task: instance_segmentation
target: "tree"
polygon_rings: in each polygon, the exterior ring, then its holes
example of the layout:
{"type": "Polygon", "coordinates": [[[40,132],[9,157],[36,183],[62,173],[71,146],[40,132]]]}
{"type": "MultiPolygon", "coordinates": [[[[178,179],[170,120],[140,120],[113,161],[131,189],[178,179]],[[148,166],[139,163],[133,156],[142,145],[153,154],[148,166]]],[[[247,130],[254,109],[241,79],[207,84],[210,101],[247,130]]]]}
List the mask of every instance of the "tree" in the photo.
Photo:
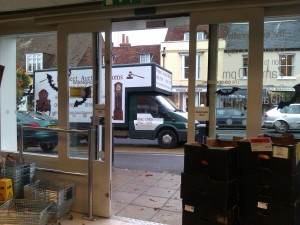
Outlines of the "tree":
{"type": "Polygon", "coordinates": [[[16,101],[17,105],[20,105],[23,97],[24,90],[29,88],[30,83],[31,81],[30,77],[23,68],[19,67],[17,67],[16,72],[16,101]]]}

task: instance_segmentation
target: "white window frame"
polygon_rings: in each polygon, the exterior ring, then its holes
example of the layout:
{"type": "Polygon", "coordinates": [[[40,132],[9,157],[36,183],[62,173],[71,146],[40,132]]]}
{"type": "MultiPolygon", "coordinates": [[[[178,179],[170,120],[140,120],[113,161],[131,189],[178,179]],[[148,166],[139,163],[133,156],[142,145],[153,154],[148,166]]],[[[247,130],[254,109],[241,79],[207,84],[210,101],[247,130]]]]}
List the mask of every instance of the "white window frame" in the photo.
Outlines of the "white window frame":
{"type": "Polygon", "coordinates": [[[152,62],[153,56],[154,55],[148,54],[140,54],[140,63],[147,63],[152,62]]]}
{"type": "Polygon", "coordinates": [[[197,38],[198,42],[200,40],[205,40],[206,38],[205,32],[201,31],[199,32],[197,32],[197,38]]]}
{"type": "MultiPolygon", "coordinates": [[[[200,31],[198,32],[197,33],[197,41],[204,40],[206,39],[206,36],[204,31],[200,31]]],[[[190,33],[191,32],[184,32],[184,41],[189,41],[190,33]]]]}
{"type": "Polygon", "coordinates": [[[243,76],[241,77],[246,78],[248,77],[248,57],[249,59],[248,55],[242,55],[242,68],[241,66],[242,71],[241,72],[243,76]],[[244,63],[244,61],[247,57],[247,64],[244,63]]]}
{"type": "MultiPolygon", "coordinates": [[[[187,80],[188,78],[188,73],[186,76],[185,73],[186,69],[190,68],[187,66],[185,66],[185,63],[186,57],[189,57],[189,54],[185,53],[187,54],[182,54],[180,55],[181,59],[181,79],[183,80],[187,80]]],[[[196,79],[199,80],[201,79],[201,54],[199,53],[197,53],[196,58],[196,79]]]]}
{"type": "Polygon", "coordinates": [[[189,38],[190,32],[184,32],[184,35],[183,40],[185,41],[189,41],[189,38]]]}
{"type": "Polygon", "coordinates": [[[26,54],[26,72],[30,74],[31,74],[36,70],[42,70],[43,68],[43,53],[32,53],[30,54],[26,54]]]}
{"type": "MultiPolygon", "coordinates": [[[[295,54],[291,53],[283,53],[279,54],[279,69],[278,67],[281,79],[283,76],[284,78],[293,77],[295,76],[295,54]],[[281,67],[285,67],[289,68],[290,66],[291,70],[289,71],[291,71],[290,75],[287,75],[287,73],[283,74],[282,73],[281,67]],[[292,57],[292,61],[291,64],[287,64],[287,58],[288,56],[292,57]],[[286,56],[286,63],[284,64],[282,64],[282,56],[286,56]]],[[[290,70],[285,70],[288,71],[290,70]]]]}

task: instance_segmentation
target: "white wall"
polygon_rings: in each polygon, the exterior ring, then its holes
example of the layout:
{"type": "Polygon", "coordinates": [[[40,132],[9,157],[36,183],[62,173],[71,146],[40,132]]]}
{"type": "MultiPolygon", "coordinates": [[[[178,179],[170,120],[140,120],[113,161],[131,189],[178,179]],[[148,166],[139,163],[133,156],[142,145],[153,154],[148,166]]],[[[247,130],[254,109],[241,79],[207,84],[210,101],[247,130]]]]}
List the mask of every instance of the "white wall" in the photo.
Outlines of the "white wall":
{"type": "Polygon", "coordinates": [[[1,85],[0,96],[0,108],[1,118],[0,122],[1,138],[1,150],[17,151],[17,134],[16,111],[16,50],[16,42],[15,38],[0,37],[0,64],[5,66],[4,72],[1,85]]]}

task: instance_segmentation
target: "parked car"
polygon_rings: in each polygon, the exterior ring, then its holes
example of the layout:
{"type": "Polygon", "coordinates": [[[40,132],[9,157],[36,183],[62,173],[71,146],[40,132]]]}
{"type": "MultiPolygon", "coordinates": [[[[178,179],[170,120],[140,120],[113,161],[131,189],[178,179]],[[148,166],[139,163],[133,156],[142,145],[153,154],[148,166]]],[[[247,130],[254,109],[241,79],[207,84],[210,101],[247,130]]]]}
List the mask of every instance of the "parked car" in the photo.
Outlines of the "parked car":
{"type": "Polygon", "coordinates": [[[229,107],[226,107],[222,108],[216,108],[216,125],[220,128],[225,128],[234,127],[245,128],[246,126],[246,112],[243,111],[237,108],[229,107]]]}
{"type": "MultiPolygon", "coordinates": [[[[24,148],[40,146],[43,151],[48,152],[52,151],[55,147],[57,144],[58,140],[58,136],[57,132],[53,131],[31,130],[27,129],[23,129],[23,144],[24,148]]],[[[57,119],[30,111],[22,112],[21,111],[17,113],[17,121],[18,127],[19,129],[19,125],[36,127],[55,128],[57,127],[58,123],[57,119]]],[[[19,135],[19,130],[18,133],[19,135]]]]}
{"type": "Polygon", "coordinates": [[[264,126],[267,128],[274,128],[277,132],[281,133],[285,133],[289,130],[295,130],[300,129],[300,104],[292,104],[290,105],[280,109],[276,106],[271,109],[264,114],[264,126]]]}

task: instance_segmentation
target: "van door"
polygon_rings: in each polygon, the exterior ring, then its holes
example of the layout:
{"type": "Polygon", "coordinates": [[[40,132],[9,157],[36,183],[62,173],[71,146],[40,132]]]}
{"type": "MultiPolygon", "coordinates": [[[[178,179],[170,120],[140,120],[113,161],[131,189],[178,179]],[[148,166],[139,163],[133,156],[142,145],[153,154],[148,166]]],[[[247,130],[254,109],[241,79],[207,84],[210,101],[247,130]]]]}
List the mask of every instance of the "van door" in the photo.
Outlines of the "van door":
{"type": "Polygon", "coordinates": [[[158,126],[164,123],[164,118],[165,113],[164,111],[151,95],[147,95],[133,94],[135,95],[130,95],[129,99],[130,103],[129,102],[130,107],[128,112],[129,114],[129,134],[130,138],[140,138],[155,139],[156,134],[154,132],[158,126]]]}

